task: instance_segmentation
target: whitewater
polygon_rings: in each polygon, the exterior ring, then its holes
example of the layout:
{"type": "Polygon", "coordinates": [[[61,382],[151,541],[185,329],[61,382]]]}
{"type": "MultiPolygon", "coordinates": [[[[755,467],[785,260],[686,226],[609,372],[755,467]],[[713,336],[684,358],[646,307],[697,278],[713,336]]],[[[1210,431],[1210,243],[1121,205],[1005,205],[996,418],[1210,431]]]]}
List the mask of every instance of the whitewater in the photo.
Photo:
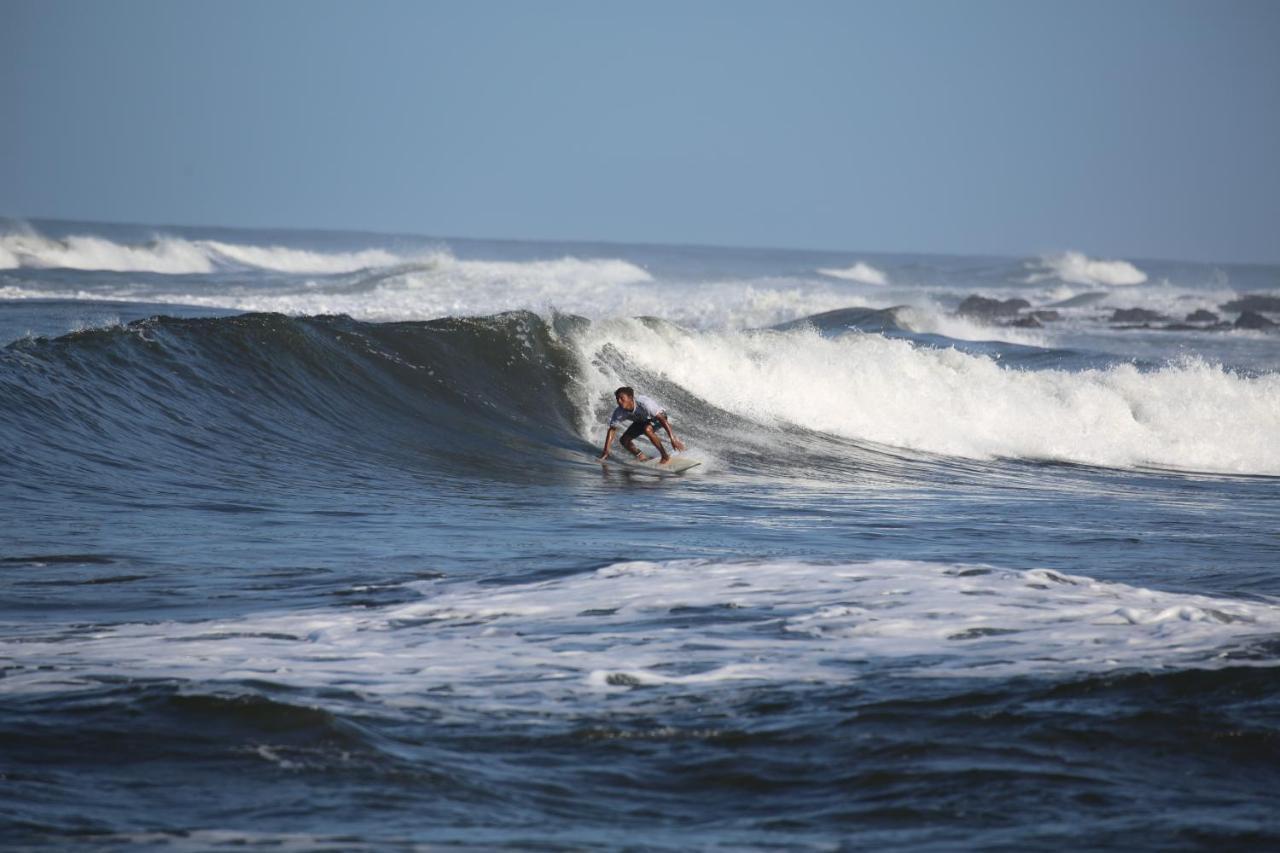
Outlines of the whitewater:
{"type": "Polygon", "coordinates": [[[1280,844],[1276,707],[1280,631],[1280,267],[1092,255],[1076,247],[1011,258],[582,243],[35,221],[0,226],[0,771],[9,782],[0,827],[18,845],[203,849],[221,846],[731,849],[1267,847],[1280,844]],[[660,399],[700,466],[675,477],[595,461],[620,384],[660,399]]]}

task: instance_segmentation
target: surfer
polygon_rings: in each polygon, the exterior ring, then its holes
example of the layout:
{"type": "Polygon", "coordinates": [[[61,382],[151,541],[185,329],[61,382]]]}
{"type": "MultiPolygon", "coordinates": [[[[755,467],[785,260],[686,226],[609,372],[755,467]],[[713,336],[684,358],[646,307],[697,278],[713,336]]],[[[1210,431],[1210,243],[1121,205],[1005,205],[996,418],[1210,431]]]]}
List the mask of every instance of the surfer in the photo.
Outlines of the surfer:
{"type": "Polygon", "coordinates": [[[647,436],[658,450],[661,457],[660,465],[670,464],[671,458],[654,428],[660,426],[665,430],[675,450],[684,450],[684,444],[675,436],[664,408],[650,397],[636,394],[633,388],[625,386],[614,391],[617,405],[610,418],[603,450],[598,459],[603,462],[609,457],[612,444],[619,425],[628,420],[632,422],[621,436],[620,443],[640,461],[646,461],[648,457],[634,445],[634,440],[643,434],[647,436]]]}

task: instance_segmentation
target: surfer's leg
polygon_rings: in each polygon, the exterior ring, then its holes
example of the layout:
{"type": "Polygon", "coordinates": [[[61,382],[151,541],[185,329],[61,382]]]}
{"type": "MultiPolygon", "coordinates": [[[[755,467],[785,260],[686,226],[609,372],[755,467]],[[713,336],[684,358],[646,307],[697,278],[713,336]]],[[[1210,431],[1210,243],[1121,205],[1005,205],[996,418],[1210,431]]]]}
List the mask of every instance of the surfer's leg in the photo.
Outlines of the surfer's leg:
{"type": "Polygon", "coordinates": [[[638,436],[642,434],[643,428],[641,422],[635,422],[621,435],[620,442],[623,447],[640,461],[644,461],[648,458],[634,445],[634,441],[638,436]]]}
{"type": "Polygon", "coordinates": [[[670,456],[650,422],[645,427],[645,434],[653,443],[658,450],[661,456],[661,462],[658,464],[664,464],[670,461],[670,456]]]}

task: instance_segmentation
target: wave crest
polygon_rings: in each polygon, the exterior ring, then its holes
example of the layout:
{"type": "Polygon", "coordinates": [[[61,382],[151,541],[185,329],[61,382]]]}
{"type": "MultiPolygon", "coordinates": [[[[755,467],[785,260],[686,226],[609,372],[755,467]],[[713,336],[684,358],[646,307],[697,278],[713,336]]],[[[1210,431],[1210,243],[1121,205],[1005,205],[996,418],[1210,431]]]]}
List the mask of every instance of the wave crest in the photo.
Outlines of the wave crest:
{"type": "Polygon", "coordinates": [[[1059,280],[1066,283],[1093,286],[1129,286],[1143,284],[1148,280],[1147,274],[1128,261],[1091,259],[1082,253],[1074,251],[1068,251],[1058,255],[1042,257],[1039,261],[1027,266],[1034,271],[1024,280],[1030,284],[1051,280],[1059,280]]]}
{"type": "Polygon", "coordinates": [[[55,268],[87,271],[138,272],[173,275],[208,274],[229,266],[287,273],[339,274],[403,263],[407,259],[381,249],[346,252],[318,252],[275,245],[262,246],[162,236],[146,243],[126,244],[98,236],[82,235],[53,238],[29,231],[0,235],[0,268],[55,268]]]}
{"type": "Polygon", "coordinates": [[[889,284],[888,276],[882,271],[862,261],[859,261],[849,268],[823,268],[818,270],[819,273],[826,276],[868,285],[885,286],[889,284]]]}

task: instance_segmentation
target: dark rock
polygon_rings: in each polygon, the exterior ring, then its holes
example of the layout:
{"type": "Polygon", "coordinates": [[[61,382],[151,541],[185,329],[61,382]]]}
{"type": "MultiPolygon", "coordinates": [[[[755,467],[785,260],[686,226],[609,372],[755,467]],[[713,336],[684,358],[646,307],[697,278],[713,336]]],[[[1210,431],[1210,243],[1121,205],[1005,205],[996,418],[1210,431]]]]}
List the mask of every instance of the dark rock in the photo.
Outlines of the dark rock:
{"type": "Polygon", "coordinates": [[[1199,309],[1185,316],[1186,322],[1191,323],[1215,323],[1220,319],[1216,313],[1203,309],[1199,309]]]}
{"type": "Polygon", "coordinates": [[[1059,312],[1055,310],[1038,310],[1029,312],[1029,316],[1041,321],[1048,322],[1057,321],[1061,319],[1059,312]]]}
{"type": "Polygon", "coordinates": [[[1148,328],[1165,331],[1186,331],[1209,332],[1229,330],[1234,327],[1229,323],[1218,323],[1207,325],[1180,323],[1175,322],[1161,326],[1148,326],[1148,328]]]}
{"type": "Polygon", "coordinates": [[[1117,323],[1141,323],[1168,319],[1158,312],[1140,308],[1115,309],[1108,322],[1117,323]]]}
{"type": "Polygon", "coordinates": [[[1018,318],[1008,325],[1021,328],[1042,328],[1043,324],[1034,315],[1026,315],[1018,318]]]}
{"type": "Polygon", "coordinates": [[[1276,327],[1278,324],[1272,321],[1266,317],[1254,311],[1245,310],[1235,322],[1234,327],[1240,329],[1267,329],[1276,327]]]}
{"type": "Polygon", "coordinates": [[[1239,298],[1231,301],[1220,306],[1223,310],[1233,312],[1269,312],[1280,313],[1280,296],[1275,296],[1260,294],[1247,294],[1239,298]]]}
{"type": "Polygon", "coordinates": [[[1026,300],[1018,298],[1003,300],[997,300],[975,295],[970,295],[961,304],[957,310],[957,314],[984,319],[1016,316],[1021,309],[1030,307],[1030,303],[1026,300]]]}

